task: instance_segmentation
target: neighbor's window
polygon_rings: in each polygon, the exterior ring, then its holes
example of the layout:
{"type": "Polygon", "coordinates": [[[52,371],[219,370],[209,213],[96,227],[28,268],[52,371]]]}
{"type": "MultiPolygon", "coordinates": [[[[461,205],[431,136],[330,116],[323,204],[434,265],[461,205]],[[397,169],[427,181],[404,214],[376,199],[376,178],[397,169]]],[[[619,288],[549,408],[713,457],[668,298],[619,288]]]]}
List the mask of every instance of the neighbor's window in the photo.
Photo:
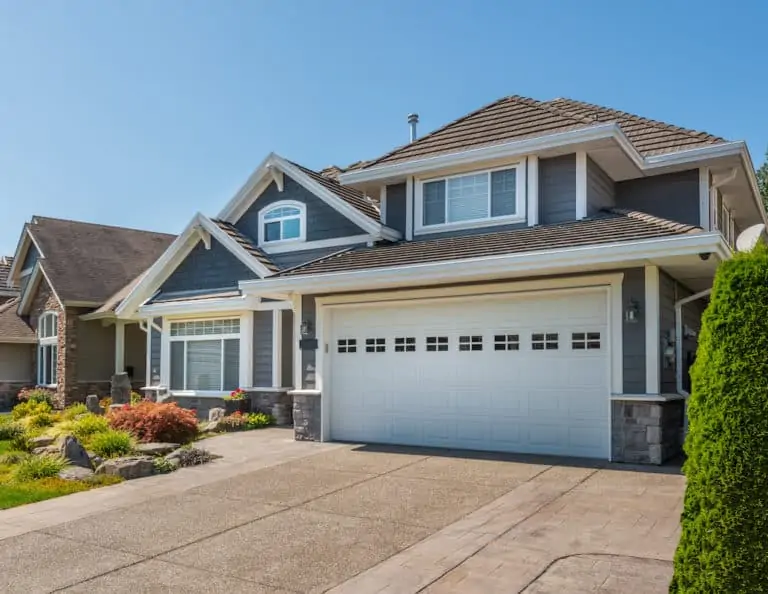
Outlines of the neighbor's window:
{"type": "Polygon", "coordinates": [[[504,217],[513,217],[524,214],[518,211],[518,167],[507,169],[474,174],[457,176],[425,182],[422,191],[422,227],[465,222],[504,217]]]}
{"type": "Polygon", "coordinates": [[[240,321],[237,317],[231,319],[201,320],[182,322],[173,322],[170,326],[170,390],[218,391],[230,391],[239,387],[240,321]]]}
{"type": "Polygon", "coordinates": [[[297,202],[281,202],[264,209],[260,213],[261,243],[266,243],[284,241],[303,240],[304,233],[305,206],[297,202]]]}
{"type": "Polygon", "coordinates": [[[38,375],[37,381],[39,385],[54,386],[57,382],[57,364],[58,342],[58,314],[55,312],[46,312],[39,318],[37,331],[38,341],[38,357],[37,361],[38,375]]]}

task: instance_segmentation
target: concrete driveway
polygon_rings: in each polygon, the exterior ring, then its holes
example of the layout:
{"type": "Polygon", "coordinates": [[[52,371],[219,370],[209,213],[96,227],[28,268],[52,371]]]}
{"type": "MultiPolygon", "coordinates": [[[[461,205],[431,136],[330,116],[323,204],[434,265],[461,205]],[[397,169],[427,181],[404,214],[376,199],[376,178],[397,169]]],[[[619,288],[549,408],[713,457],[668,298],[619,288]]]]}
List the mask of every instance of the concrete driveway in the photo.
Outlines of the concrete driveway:
{"type": "Polygon", "coordinates": [[[617,466],[459,452],[292,442],[287,432],[274,429],[209,439],[208,447],[227,456],[212,464],[0,512],[0,592],[265,592],[405,593],[412,592],[514,592],[539,593],[617,592],[666,593],[678,531],[684,480],[677,472],[639,471],[617,466]]]}

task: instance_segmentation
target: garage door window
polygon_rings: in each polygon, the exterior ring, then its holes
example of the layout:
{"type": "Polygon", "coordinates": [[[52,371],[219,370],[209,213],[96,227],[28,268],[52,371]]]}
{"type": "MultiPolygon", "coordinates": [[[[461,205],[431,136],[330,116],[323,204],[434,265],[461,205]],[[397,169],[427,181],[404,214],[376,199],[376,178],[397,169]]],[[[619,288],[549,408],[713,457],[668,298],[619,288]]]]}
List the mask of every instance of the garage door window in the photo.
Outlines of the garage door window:
{"type": "Polygon", "coordinates": [[[459,351],[483,351],[483,337],[479,335],[474,335],[472,336],[459,336],[459,351]]]}
{"type": "Polygon", "coordinates": [[[415,337],[396,337],[395,340],[395,346],[394,348],[395,352],[416,352],[416,341],[415,337]]]}
{"type": "Polygon", "coordinates": [[[499,351],[519,351],[519,334],[502,334],[494,336],[494,350],[499,351]]]}
{"type": "Polygon", "coordinates": [[[382,353],[386,351],[386,338],[366,338],[366,353],[382,353]]]}
{"type": "Polygon", "coordinates": [[[558,350],[558,333],[534,333],[532,336],[532,350],[558,350]]]}
{"type": "Polygon", "coordinates": [[[601,337],[599,332],[579,332],[575,333],[572,333],[572,350],[599,350],[601,347],[601,337]]]}
{"type": "Polygon", "coordinates": [[[339,339],[338,342],[338,353],[356,353],[356,339],[339,339]]]}
{"type": "Polygon", "coordinates": [[[441,352],[448,351],[448,337],[442,336],[434,336],[426,338],[426,352],[441,352]]]}

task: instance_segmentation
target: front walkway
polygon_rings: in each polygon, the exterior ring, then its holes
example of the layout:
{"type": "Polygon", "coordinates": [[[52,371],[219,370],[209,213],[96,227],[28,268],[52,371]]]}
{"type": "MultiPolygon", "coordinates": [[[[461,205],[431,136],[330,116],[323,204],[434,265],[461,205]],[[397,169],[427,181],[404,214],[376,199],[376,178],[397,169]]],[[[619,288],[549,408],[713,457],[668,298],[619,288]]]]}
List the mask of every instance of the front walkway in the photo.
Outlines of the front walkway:
{"type": "Polygon", "coordinates": [[[585,592],[666,592],[678,530],[684,479],[677,474],[540,459],[404,448],[383,448],[292,442],[290,432],[273,429],[252,433],[226,435],[209,441],[210,449],[229,456],[209,465],[0,512],[0,591],[7,592],[258,592],[333,592],[337,593],[482,592],[572,593],[585,592]]]}

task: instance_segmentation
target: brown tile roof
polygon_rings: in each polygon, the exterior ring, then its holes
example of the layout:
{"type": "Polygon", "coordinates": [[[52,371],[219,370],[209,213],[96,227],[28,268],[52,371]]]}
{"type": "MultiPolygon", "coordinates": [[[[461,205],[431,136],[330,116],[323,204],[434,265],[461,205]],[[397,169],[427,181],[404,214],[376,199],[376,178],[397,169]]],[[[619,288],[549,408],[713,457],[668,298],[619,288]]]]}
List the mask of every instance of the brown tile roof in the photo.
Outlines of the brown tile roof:
{"type": "Polygon", "coordinates": [[[11,266],[13,262],[13,257],[0,256],[0,290],[9,288],[7,283],[11,266]]]}
{"type": "Polygon", "coordinates": [[[277,272],[279,269],[269,258],[266,253],[256,246],[253,242],[240,232],[231,224],[214,218],[213,222],[229,236],[237,242],[241,246],[252,256],[268,269],[272,272],[277,272]]]}
{"type": "Polygon", "coordinates": [[[103,303],[147,269],[161,255],[174,239],[173,235],[95,224],[35,216],[27,227],[43,254],[41,265],[58,296],[65,302],[77,301],[103,303]]]}
{"type": "Polygon", "coordinates": [[[364,164],[363,168],[368,168],[438,155],[593,126],[600,123],[616,122],[641,154],[646,156],[677,151],[726,141],[706,133],[693,131],[603,107],[566,99],[557,99],[544,102],[520,96],[509,96],[494,102],[468,114],[412,142],[364,164]]]}
{"type": "Polygon", "coordinates": [[[381,245],[369,248],[351,249],[284,272],[279,275],[287,277],[370,269],[465,259],[479,257],[569,248],[597,244],[665,237],[700,232],[701,228],[654,217],[641,212],[618,209],[604,211],[592,218],[579,221],[488,233],[381,245]]]}
{"type": "Polygon", "coordinates": [[[5,339],[35,339],[35,334],[31,327],[20,317],[16,314],[19,300],[20,299],[16,298],[0,306],[0,343],[5,339]]]}
{"type": "Polygon", "coordinates": [[[338,181],[334,178],[324,176],[316,172],[302,166],[294,162],[290,162],[315,181],[375,221],[380,222],[380,213],[377,205],[374,199],[368,197],[363,193],[350,187],[340,185],[338,181]]]}

